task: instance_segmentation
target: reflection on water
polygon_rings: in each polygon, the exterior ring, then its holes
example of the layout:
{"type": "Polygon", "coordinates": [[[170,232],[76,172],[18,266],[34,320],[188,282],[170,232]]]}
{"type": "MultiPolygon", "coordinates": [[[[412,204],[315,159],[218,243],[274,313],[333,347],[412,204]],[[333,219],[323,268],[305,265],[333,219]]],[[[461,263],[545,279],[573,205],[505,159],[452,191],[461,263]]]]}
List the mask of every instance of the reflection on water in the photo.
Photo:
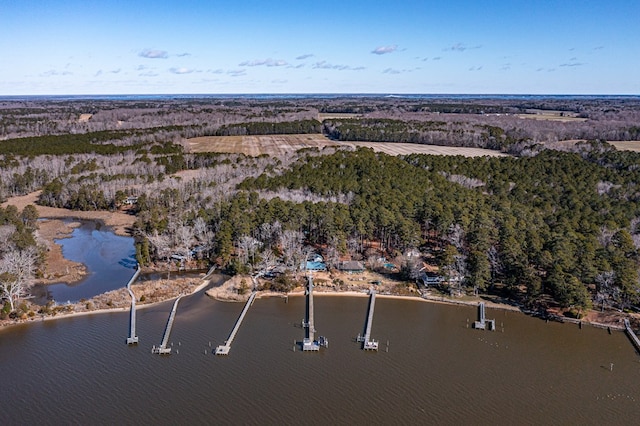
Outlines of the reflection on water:
{"type": "Polygon", "coordinates": [[[136,266],[135,257],[134,239],[131,237],[115,235],[112,230],[91,221],[82,221],[80,227],[74,229],[70,237],[55,241],[62,246],[63,256],[70,260],[85,264],[88,275],[82,281],[70,285],[63,283],[41,286],[34,289],[34,293],[39,296],[36,302],[42,303],[51,300],[61,303],[68,301],[74,302],[83,299],[87,299],[102,293],[123,287],[133,274],[136,266]]]}
{"type": "Polygon", "coordinates": [[[479,331],[466,326],[477,315],[477,308],[377,298],[372,336],[390,351],[364,352],[354,338],[364,327],[368,298],[318,296],[315,300],[316,329],[332,341],[329,348],[318,353],[293,352],[293,342],[304,336],[300,323],[305,308],[304,297],[260,299],[250,308],[227,357],[216,357],[210,352],[228,337],[243,304],[217,302],[200,293],[181,299],[171,336],[175,354],[163,357],[150,354],[151,347],[160,343],[172,301],[138,311],[139,346],[127,346],[128,313],[113,313],[23,325],[0,330],[0,376],[7,385],[0,387],[0,401],[12,401],[2,415],[3,424],[290,424],[294,423],[315,424],[636,424],[640,415],[640,357],[623,333],[567,324],[549,323],[517,313],[487,310],[487,317],[497,321],[499,332],[479,331]]]}

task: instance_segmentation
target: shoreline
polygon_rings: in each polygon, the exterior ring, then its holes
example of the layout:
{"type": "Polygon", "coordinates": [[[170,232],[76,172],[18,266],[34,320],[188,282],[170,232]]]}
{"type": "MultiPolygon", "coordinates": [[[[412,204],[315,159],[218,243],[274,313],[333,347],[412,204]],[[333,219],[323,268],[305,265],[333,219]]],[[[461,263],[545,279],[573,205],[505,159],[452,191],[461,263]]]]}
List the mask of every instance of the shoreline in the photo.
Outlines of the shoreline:
{"type": "MultiPolygon", "coordinates": [[[[85,311],[63,312],[54,315],[35,314],[36,316],[15,322],[11,322],[0,325],[0,331],[14,326],[25,325],[33,323],[44,322],[67,318],[71,318],[109,313],[122,313],[130,311],[130,306],[128,307],[117,307],[85,311]]],[[[156,301],[142,304],[136,303],[136,311],[143,310],[164,303],[172,301],[181,296],[189,296],[198,293],[210,285],[212,281],[210,278],[211,274],[208,274],[202,278],[202,282],[187,294],[179,294],[166,299],[156,301]]],[[[126,289],[126,285],[122,288],[126,289]]]]}
{"type": "MultiPolygon", "coordinates": [[[[500,311],[519,313],[527,316],[536,317],[532,312],[528,312],[520,307],[513,305],[483,300],[453,300],[442,296],[422,295],[405,295],[383,294],[377,293],[377,298],[392,300],[399,300],[455,306],[462,306],[477,307],[480,302],[484,302],[487,308],[500,311]]],[[[17,322],[8,323],[0,326],[0,330],[18,325],[98,314],[128,312],[131,307],[115,307],[90,311],[60,313],[53,315],[42,315],[17,322]]],[[[575,319],[551,314],[547,320],[563,323],[569,323],[581,326],[588,325],[597,328],[620,331],[625,331],[624,325],[605,323],[583,319],[575,319]]],[[[180,296],[189,296],[204,290],[212,284],[211,274],[207,274],[202,278],[202,282],[187,294],[179,294],[165,299],[143,304],[136,304],[137,310],[145,309],[174,300],[180,296]]],[[[365,298],[369,297],[368,291],[363,289],[362,291],[351,290],[341,291],[315,291],[313,295],[323,297],[352,297],[365,298]]],[[[285,293],[279,293],[271,291],[261,291],[256,295],[256,299],[276,297],[285,299],[289,296],[305,296],[305,291],[301,289],[285,293]]],[[[207,296],[219,302],[243,303],[247,300],[229,299],[214,297],[206,293],[207,296]]],[[[229,282],[233,278],[221,274],[217,283],[218,288],[229,282]]]]}
{"type": "MultiPolygon", "coordinates": [[[[481,300],[454,300],[441,297],[426,295],[416,296],[385,294],[377,293],[376,298],[382,299],[412,301],[426,303],[430,303],[453,306],[462,306],[477,307],[481,300]]],[[[561,323],[569,323],[581,326],[588,325],[596,328],[620,331],[625,331],[625,326],[616,324],[610,324],[584,319],[578,319],[551,315],[546,321],[550,320],[561,323]]],[[[491,309],[499,311],[517,313],[531,317],[541,318],[517,306],[487,301],[483,301],[487,309],[491,309]]],[[[350,290],[342,292],[330,292],[314,291],[314,296],[339,297],[369,297],[368,292],[362,292],[350,290]]],[[[304,290],[300,291],[295,291],[284,294],[273,293],[262,295],[258,294],[257,298],[266,297],[278,297],[285,298],[289,296],[304,296],[304,290]]]]}
{"type": "Polygon", "coordinates": [[[74,230],[81,225],[79,221],[75,220],[66,221],[60,218],[40,218],[37,231],[37,235],[44,243],[46,247],[45,260],[42,270],[42,277],[34,279],[35,284],[45,286],[64,282],[70,285],[81,282],[88,274],[87,267],[82,263],[73,261],[64,257],[62,246],[59,242],[59,240],[71,238],[74,230]]]}

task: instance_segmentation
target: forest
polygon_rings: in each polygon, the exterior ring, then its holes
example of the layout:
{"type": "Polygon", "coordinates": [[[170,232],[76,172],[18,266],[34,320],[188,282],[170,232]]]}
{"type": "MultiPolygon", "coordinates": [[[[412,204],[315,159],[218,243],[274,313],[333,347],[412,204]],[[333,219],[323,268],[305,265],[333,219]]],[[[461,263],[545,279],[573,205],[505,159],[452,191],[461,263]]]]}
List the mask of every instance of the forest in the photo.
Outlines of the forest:
{"type": "MultiPolygon", "coordinates": [[[[553,302],[579,317],[587,308],[633,310],[640,302],[640,153],[616,150],[608,141],[639,140],[640,99],[635,97],[599,97],[445,98],[315,97],[278,99],[224,98],[183,99],[169,97],[155,100],[51,99],[0,100],[0,200],[41,190],[38,204],[75,210],[112,210],[124,208],[128,196],[137,199],[130,211],[137,217],[133,230],[140,264],[170,262],[175,255],[204,267],[214,264],[231,274],[270,270],[277,267],[297,274],[310,253],[321,253],[331,269],[344,259],[361,260],[374,269],[382,256],[397,263],[405,280],[422,284],[426,265],[444,278],[439,290],[454,294],[499,294],[532,309],[541,309],[553,302]],[[334,141],[402,142],[481,147],[510,153],[506,158],[414,155],[393,157],[370,149],[342,147],[301,150],[290,156],[272,157],[188,152],[187,138],[208,135],[319,133],[334,141]]],[[[0,268],[0,286],[8,313],[23,295],[8,294],[14,282],[37,273],[38,261],[33,212],[4,212],[0,229],[13,243],[1,252],[3,266],[20,253],[30,253],[29,274],[0,268]]],[[[291,283],[281,279],[274,287],[285,291],[291,283]]]]}

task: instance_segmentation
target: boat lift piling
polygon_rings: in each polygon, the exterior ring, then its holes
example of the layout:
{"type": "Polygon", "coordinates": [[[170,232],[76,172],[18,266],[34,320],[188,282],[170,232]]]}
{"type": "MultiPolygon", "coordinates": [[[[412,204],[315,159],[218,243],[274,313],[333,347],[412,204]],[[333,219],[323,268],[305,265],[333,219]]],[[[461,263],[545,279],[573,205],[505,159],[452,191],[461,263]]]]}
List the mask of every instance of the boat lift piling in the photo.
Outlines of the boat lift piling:
{"type": "Polygon", "coordinates": [[[474,322],[473,329],[479,329],[484,330],[488,328],[491,331],[495,331],[495,320],[487,320],[485,316],[485,302],[480,302],[478,306],[478,312],[479,320],[474,322]]]}

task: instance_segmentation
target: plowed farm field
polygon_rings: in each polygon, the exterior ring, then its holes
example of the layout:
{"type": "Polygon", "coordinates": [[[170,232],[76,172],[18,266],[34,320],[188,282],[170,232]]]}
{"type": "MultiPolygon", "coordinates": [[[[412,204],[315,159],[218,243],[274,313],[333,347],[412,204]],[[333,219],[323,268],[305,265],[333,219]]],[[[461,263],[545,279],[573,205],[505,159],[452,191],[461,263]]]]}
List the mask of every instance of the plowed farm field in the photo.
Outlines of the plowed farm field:
{"type": "Polygon", "coordinates": [[[368,147],[377,152],[383,152],[390,155],[405,155],[415,153],[438,155],[460,155],[468,157],[487,156],[504,156],[507,155],[496,151],[478,148],[454,147],[404,143],[366,142],[340,142],[332,141],[320,134],[306,134],[302,135],[273,135],[251,136],[211,136],[188,139],[188,148],[190,152],[240,153],[251,156],[258,156],[264,154],[275,156],[287,155],[304,148],[311,148],[322,149],[326,147],[368,147]]]}
{"type": "Polygon", "coordinates": [[[607,141],[612,145],[618,150],[627,151],[631,151],[640,152],[640,141],[607,141]]]}

